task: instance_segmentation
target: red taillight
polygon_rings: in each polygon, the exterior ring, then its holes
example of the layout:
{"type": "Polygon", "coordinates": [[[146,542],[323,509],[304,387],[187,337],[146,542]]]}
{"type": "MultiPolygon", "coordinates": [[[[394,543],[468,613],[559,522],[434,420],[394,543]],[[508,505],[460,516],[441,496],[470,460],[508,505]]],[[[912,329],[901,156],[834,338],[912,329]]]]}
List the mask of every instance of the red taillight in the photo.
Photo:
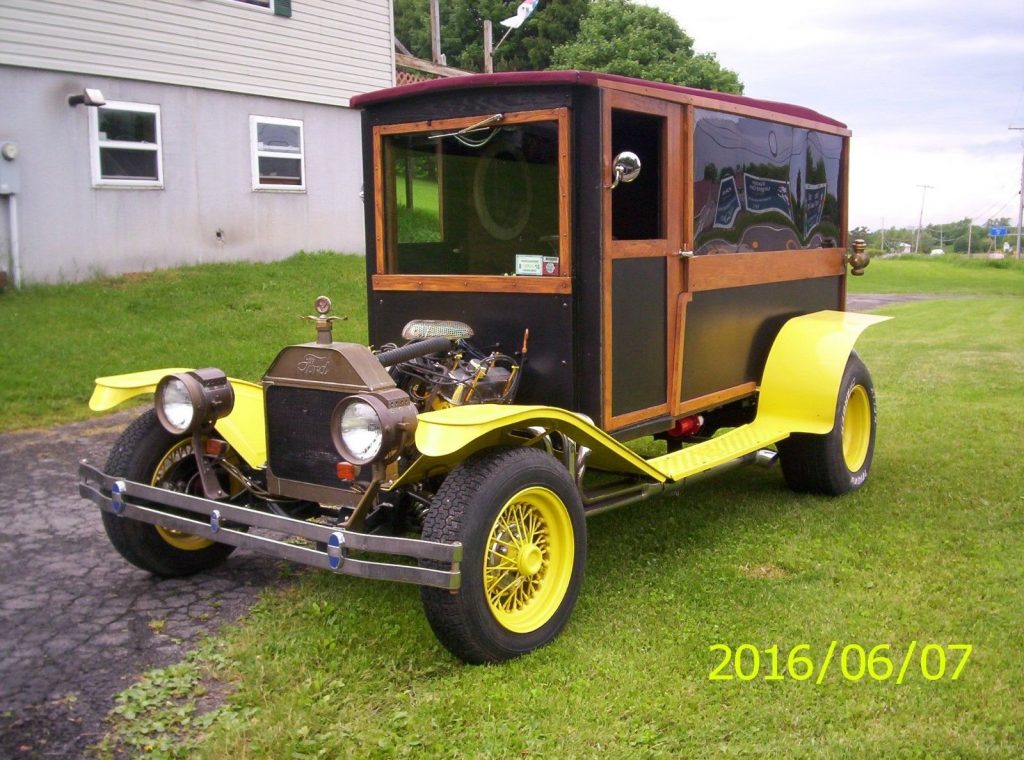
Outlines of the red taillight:
{"type": "Polygon", "coordinates": [[[667,432],[667,436],[671,438],[684,438],[694,435],[700,431],[704,421],[702,415],[691,415],[678,420],[673,427],[667,432]]]}
{"type": "Polygon", "coordinates": [[[344,461],[336,463],[336,472],[338,479],[348,481],[355,481],[357,474],[356,467],[354,464],[344,461]]]}

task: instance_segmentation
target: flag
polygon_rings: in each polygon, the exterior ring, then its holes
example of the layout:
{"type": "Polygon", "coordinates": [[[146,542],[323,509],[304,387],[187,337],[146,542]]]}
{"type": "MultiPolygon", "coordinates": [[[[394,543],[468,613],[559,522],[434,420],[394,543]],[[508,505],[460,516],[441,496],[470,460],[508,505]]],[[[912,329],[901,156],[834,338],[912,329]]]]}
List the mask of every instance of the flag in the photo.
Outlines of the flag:
{"type": "Polygon", "coordinates": [[[507,19],[501,21],[500,24],[511,29],[518,29],[536,9],[537,5],[539,4],[539,0],[526,0],[517,7],[516,15],[507,19]]]}

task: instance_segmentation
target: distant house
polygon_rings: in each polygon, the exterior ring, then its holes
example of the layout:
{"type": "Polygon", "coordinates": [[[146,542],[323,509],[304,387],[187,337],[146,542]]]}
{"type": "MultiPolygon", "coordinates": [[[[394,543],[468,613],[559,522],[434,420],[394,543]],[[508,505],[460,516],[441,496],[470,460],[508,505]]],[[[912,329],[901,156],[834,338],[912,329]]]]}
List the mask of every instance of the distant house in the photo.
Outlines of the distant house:
{"type": "Polygon", "coordinates": [[[0,270],[11,268],[12,247],[24,281],[78,280],[93,274],[143,270],[186,263],[281,258],[301,249],[364,251],[360,114],[348,107],[351,96],[394,85],[395,65],[391,0],[5,0],[0,28],[0,144],[14,144],[0,159],[0,270]]]}

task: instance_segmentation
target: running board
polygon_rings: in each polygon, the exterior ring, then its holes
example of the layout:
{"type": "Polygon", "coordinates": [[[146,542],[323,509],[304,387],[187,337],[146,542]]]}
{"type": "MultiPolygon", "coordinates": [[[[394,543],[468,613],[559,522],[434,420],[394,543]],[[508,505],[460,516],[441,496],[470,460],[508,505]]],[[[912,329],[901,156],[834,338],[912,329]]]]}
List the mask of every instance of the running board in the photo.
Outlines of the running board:
{"type": "Polygon", "coordinates": [[[703,442],[691,445],[678,451],[648,460],[648,464],[656,469],[670,481],[681,481],[692,476],[720,466],[774,444],[788,436],[789,432],[775,425],[765,422],[756,420],[719,436],[703,442]]]}

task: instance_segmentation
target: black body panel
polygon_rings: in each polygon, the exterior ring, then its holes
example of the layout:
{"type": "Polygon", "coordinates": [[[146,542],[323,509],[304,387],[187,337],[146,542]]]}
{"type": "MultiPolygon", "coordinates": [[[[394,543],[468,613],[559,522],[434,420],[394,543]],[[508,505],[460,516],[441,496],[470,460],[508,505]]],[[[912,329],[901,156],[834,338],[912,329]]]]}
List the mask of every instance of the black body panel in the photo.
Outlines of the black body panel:
{"type": "Polygon", "coordinates": [[[612,416],[662,405],[667,401],[666,262],[664,258],[616,259],[612,265],[612,416]]]}
{"type": "Polygon", "coordinates": [[[827,309],[841,309],[841,277],[825,277],[812,279],[697,292],[687,309],[685,331],[682,400],[687,400],[752,381],[760,381],[773,340],[787,319],[804,314],[827,309]]]}

